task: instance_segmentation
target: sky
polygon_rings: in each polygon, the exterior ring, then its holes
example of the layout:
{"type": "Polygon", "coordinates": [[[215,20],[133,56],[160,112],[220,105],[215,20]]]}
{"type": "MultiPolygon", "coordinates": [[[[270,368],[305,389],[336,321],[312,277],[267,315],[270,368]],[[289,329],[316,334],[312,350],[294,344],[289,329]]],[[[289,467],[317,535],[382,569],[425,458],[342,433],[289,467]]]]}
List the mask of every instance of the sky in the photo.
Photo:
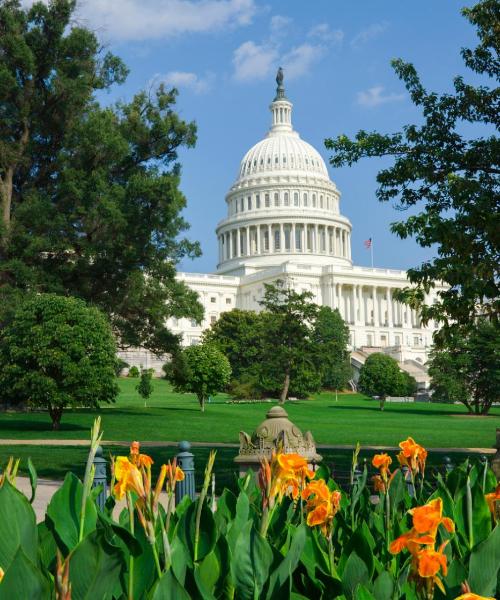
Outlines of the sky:
{"type": "MultiPolygon", "coordinates": [[[[192,225],[186,236],[200,242],[203,254],[199,259],[182,261],[180,269],[192,272],[214,272],[217,259],[216,224],[226,216],[225,195],[236,178],[241,158],[249,148],[265,136],[270,124],[269,105],[275,94],[275,76],[278,65],[284,67],[286,94],[293,103],[293,127],[329,161],[323,139],[344,133],[351,136],[361,129],[385,133],[399,131],[404,124],[419,122],[420,117],[390,65],[391,58],[401,58],[414,64],[428,90],[451,91],[453,76],[465,72],[459,48],[476,44],[475,30],[459,12],[465,0],[419,0],[414,2],[353,0],[81,0],[77,20],[95,30],[100,40],[123,59],[131,71],[126,83],[108,93],[101,101],[129,100],[137,91],[162,83],[179,88],[177,110],[184,119],[197,122],[198,140],[195,149],[182,149],[178,157],[182,166],[181,188],[188,201],[183,217],[192,225]]],[[[412,240],[402,241],[390,232],[390,223],[405,216],[389,204],[381,204],[376,198],[376,172],[388,162],[371,158],[351,167],[328,170],[341,193],[341,211],[353,224],[352,253],[354,264],[370,266],[370,254],[362,242],[372,237],[375,266],[406,269],[430,258],[434,250],[421,248],[412,240]]]]}

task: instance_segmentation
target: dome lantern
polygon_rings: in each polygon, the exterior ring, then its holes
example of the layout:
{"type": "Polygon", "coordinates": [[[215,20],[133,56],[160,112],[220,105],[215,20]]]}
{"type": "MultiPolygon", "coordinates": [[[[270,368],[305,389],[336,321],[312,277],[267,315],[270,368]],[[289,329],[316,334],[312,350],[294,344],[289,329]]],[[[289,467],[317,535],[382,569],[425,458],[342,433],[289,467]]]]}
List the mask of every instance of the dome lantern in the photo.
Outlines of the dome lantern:
{"type": "Polygon", "coordinates": [[[277,86],[276,95],[270,106],[272,117],[272,125],[268,135],[279,134],[286,132],[292,132],[293,130],[291,117],[293,104],[285,97],[285,89],[283,83],[284,78],[283,69],[279,67],[276,78],[277,86]]]}

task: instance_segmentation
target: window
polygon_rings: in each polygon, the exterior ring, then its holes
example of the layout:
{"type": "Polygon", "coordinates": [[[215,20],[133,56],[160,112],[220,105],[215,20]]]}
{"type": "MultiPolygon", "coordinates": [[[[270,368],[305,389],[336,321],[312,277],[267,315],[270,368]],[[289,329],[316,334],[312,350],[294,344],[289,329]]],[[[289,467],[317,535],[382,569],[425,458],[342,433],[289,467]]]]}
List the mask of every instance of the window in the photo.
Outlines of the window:
{"type": "Polygon", "coordinates": [[[322,210],[324,206],[323,195],[320,195],[320,207],[322,210]]]}
{"type": "Polygon", "coordinates": [[[302,249],[301,245],[301,241],[302,237],[301,234],[302,230],[301,229],[297,227],[295,231],[295,247],[297,250],[301,250],[302,249]]]}
{"type": "Polygon", "coordinates": [[[226,298],[225,301],[226,304],[229,305],[232,303],[232,299],[230,298],[226,298]]]}
{"type": "Polygon", "coordinates": [[[197,327],[197,323],[195,319],[190,319],[190,323],[191,327],[197,327]]]}
{"type": "Polygon", "coordinates": [[[286,156],[284,155],[282,160],[283,164],[286,164],[286,156]]]}
{"type": "Polygon", "coordinates": [[[373,345],[373,339],[372,334],[367,334],[367,346],[369,346],[369,347],[373,345]]]}
{"type": "Polygon", "coordinates": [[[268,157],[267,160],[267,164],[270,165],[271,163],[271,157],[268,157]]]}
{"type": "Polygon", "coordinates": [[[178,319],[176,317],[172,317],[172,324],[174,327],[178,326],[178,319]]]}
{"type": "Polygon", "coordinates": [[[241,198],[240,202],[241,206],[241,212],[245,211],[244,210],[244,198],[241,198]]]}
{"type": "Polygon", "coordinates": [[[270,196],[267,192],[265,195],[265,207],[270,207],[270,196]]]}
{"type": "Polygon", "coordinates": [[[256,196],[256,208],[259,209],[260,209],[260,196],[258,193],[256,196]]]}
{"type": "Polygon", "coordinates": [[[316,194],[313,194],[312,197],[312,206],[315,207],[316,207],[316,194]]]}
{"type": "Polygon", "coordinates": [[[308,206],[308,200],[307,193],[304,193],[303,196],[303,206],[308,206]]]}
{"type": "Polygon", "coordinates": [[[275,250],[279,250],[280,248],[280,231],[278,230],[276,230],[274,236],[274,246],[275,250]]]}
{"type": "Polygon", "coordinates": [[[414,336],[414,346],[419,346],[420,344],[420,340],[419,336],[414,336]]]}
{"type": "Polygon", "coordinates": [[[279,206],[280,204],[279,199],[279,195],[280,194],[276,193],[274,195],[274,202],[275,206],[279,206]]]}
{"type": "Polygon", "coordinates": [[[250,196],[247,199],[247,204],[248,210],[252,210],[252,200],[250,196]]]}
{"type": "Polygon", "coordinates": [[[210,297],[210,302],[212,303],[216,303],[216,297],[210,297]]]}
{"type": "Polygon", "coordinates": [[[211,315],[210,318],[210,323],[212,324],[216,322],[217,320],[217,319],[216,315],[211,315]]]}
{"type": "Polygon", "coordinates": [[[277,155],[275,158],[275,164],[277,165],[279,163],[279,159],[277,155]]]}
{"type": "Polygon", "coordinates": [[[264,232],[264,249],[265,251],[269,251],[269,233],[267,229],[264,232]]]}
{"type": "Polygon", "coordinates": [[[289,196],[288,192],[285,192],[284,195],[284,206],[289,206],[289,196]]]}
{"type": "Polygon", "coordinates": [[[394,341],[396,346],[399,346],[401,344],[401,340],[399,335],[395,335],[394,341]]]}
{"type": "Polygon", "coordinates": [[[294,194],[294,204],[295,206],[299,206],[299,195],[296,191],[294,194]]]}
{"type": "Polygon", "coordinates": [[[199,338],[198,338],[194,337],[196,338],[191,338],[190,343],[191,346],[194,346],[199,344],[199,338]]]}
{"type": "Polygon", "coordinates": [[[387,339],[386,335],[383,335],[383,333],[380,337],[380,342],[381,346],[387,346],[387,339]]]}
{"type": "Polygon", "coordinates": [[[234,213],[237,214],[238,212],[238,203],[236,199],[234,201],[234,213]]]}

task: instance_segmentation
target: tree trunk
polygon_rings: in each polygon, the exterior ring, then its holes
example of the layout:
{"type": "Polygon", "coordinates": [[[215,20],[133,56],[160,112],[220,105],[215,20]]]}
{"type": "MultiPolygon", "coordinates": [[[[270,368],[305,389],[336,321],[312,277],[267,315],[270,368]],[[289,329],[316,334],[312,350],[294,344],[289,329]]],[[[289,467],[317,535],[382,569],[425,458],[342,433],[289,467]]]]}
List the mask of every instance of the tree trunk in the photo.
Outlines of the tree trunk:
{"type": "Polygon", "coordinates": [[[49,414],[51,418],[52,422],[52,427],[54,431],[58,431],[60,428],[60,423],[63,411],[63,407],[49,407],[49,414]]]}
{"type": "Polygon", "coordinates": [[[285,372],[285,377],[282,390],[280,396],[279,400],[279,404],[284,404],[286,400],[288,392],[290,381],[290,370],[288,367],[285,372]]]}
{"type": "Polygon", "coordinates": [[[387,396],[386,397],[385,395],[380,397],[380,410],[383,411],[384,409],[387,396]]]}
{"type": "Polygon", "coordinates": [[[13,167],[7,168],[3,177],[0,177],[0,196],[2,211],[2,221],[4,229],[4,235],[7,235],[10,228],[13,181],[13,167]]]}
{"type": "Polygon", "coordinates": [[[198,397],[201,409],[201,412],[204,412],[205,410],[205,396],[200,396],[198,397]]]}

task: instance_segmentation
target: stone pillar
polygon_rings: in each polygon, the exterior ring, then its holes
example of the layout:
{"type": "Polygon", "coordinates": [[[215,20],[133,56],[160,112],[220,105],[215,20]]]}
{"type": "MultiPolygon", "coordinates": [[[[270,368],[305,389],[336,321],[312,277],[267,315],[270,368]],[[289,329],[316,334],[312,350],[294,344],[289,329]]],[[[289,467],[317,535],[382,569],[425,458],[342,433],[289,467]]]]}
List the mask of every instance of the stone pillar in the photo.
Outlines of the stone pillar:
{"type": "Polygon", "coordinates": [[[312,252],[318,254],[319,252],[319,243],[318,245],[319,239],[318,240],[319,234],[319,228],[317,224],[315,224],[314,227],[314,242],[312,245],[312,252]]]}
{"type": "Polygon", "coordinates": [[[374,285],[372,289],[373,305],[373,323],[375,327],[379,327],[379,315],[378,306],[377,293],[377,289],[374,285]]]}
{"type": "Polygon", "coordinates": [[[306,225],[302,223],[301,232],[301,251],[302,253],[306,253],[307,249],[306,244],[307,244],[306,225]]]}
{"type": "Polygon", "coordinates": [[[345,306],[343,302],[343,297],[342,293],[343,289],[343,284],[339,283],[338,286],[338,308],[343,319],[347,321],[347,317],[345,314],[345,306]]]}
{"type": "Polygon", "coordinates": [[[256,253],[257,255],[261,254],[261,244],[260,225],[257,225],[256,228],[256,253]]]}
{"type": "Polygon", "coordinates": [[[291,230],[290,248],[292,253],[296,253],[296,227],[295,223],[292,223],[291,230]]]}
{"type": "Polygon", "coordinates": [[[360,320],[362,325],[365,326],[366,324],[366,316],[365,305],[365,301],[363,293],[363,286],[361,285],[359,286],[360,300],[360,320]]]}
{"type": "Polygon", "coordinates": [[[272,226],[270,225],[268,225],[268,252],[271,253],[272,251],[272,226]]]}
{"type": "Polygon", "coordinates": [[[337,241],[336,237],[337,233],[337,228],[335,227],[333,227],[333,252],[334,256],[337,256],[337,241]]]}
{"type": "Polygon", "coordinates": [[[280,251],[282,254],[285,250],[284,228],[284,227],[283,223],[280,223],[280,251]]]}
{"type": "Polygon", "coordinates": [[[387,312],[388,314],[388,325],[391,329],[393,326],[393,312],[392,293],[391,288],[387,288],[386,293],[387,312]]]}
{"type": "Polygon", "coordinates": [[[250,244],[250,229],[247,225],[246,230],[246,246],[245,251],[246,249],[246,254],[248,257],[251,253],[250,244]]]}

